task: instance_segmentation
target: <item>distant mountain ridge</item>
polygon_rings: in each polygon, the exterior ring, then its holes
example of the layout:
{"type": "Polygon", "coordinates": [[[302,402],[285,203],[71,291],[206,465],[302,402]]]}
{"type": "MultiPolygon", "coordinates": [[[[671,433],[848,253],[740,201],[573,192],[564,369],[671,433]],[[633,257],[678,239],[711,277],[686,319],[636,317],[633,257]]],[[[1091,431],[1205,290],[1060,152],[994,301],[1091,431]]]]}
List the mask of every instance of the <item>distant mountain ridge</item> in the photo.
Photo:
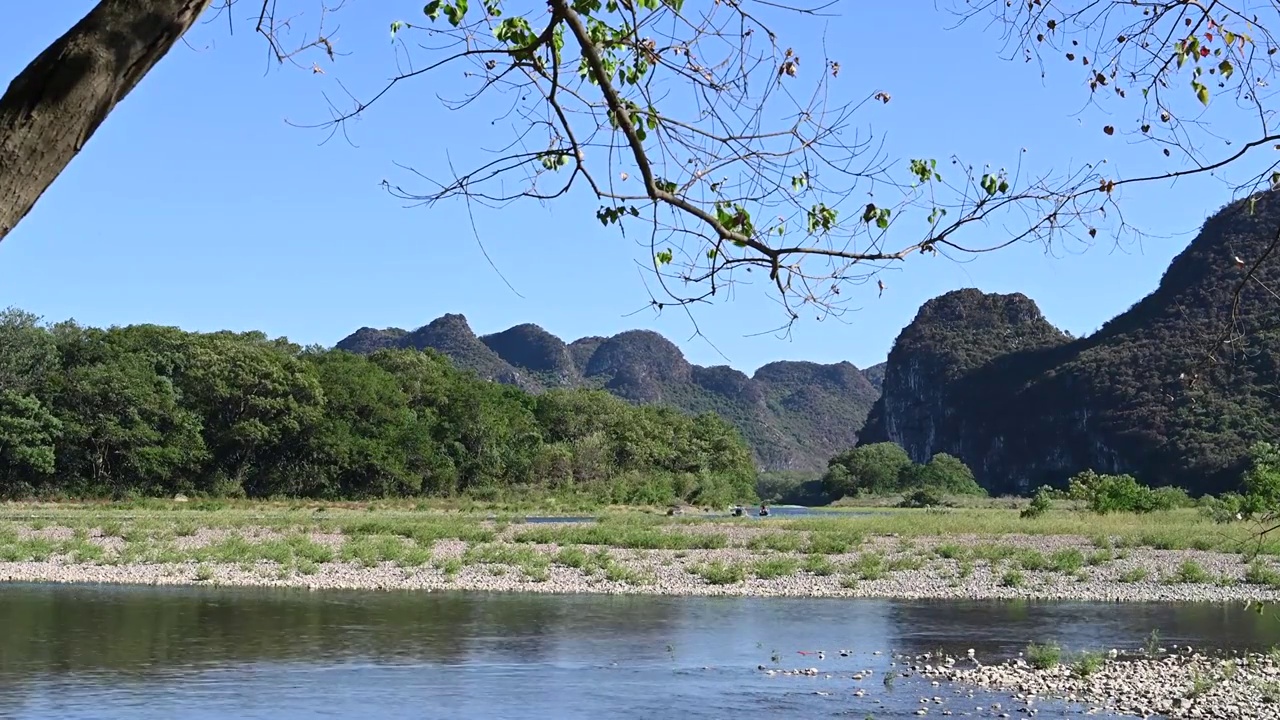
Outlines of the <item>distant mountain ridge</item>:
{"type": "Polygon", "coordinates": [[[599,388],[638,404],[667,404],[688,412],[714,411],[738,427],[752,447],[762,470],[822,470],[831,455],[853,446],[873,403],[878,399],[884,363],[863,372],[850,363],[823,364],[800,361],[779,361],[764,365],[751,376],[728,366],[703,367],[689,363],[679,348],[661,334],[647,330],[629,330],[609,337],[589,336],[568,343],[537,325],[528,323],[478,337],[462,314],[447,314],[415,330],[361,328],[336,344],[339,349],[366,355],[385,348],[435,349],[478,376],[536,393],[555,388],[599,388]]]}

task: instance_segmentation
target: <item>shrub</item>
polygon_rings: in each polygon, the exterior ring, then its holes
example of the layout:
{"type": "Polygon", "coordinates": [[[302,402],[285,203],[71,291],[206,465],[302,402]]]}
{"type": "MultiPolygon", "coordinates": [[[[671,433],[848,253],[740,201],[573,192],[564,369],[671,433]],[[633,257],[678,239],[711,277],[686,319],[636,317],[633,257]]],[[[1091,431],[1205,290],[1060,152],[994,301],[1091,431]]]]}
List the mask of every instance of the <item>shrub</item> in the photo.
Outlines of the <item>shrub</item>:
{"type": "Polygon", "coordinates": [[[944,501],[935,489],[928,487],[923,487],[910,492],[896,505],[900,508],[928,508],[941,506],[944,501]]]}
{"type": "Polygon", "coordinates": [[[1170,582],[1188,584],[1201,584],[1211,582],[1212,578],[1206,570],[1198,563],[1192,560],[1185,560],[1179,567],[1175,575],[1170,580],[1170,582]]]}
{"type": "Polygon", "coordinates": [[[929,462],[923,465],[912,464],[901,469],[898,481],[900,490],[909,491],[919,488],[928,488],[945,494],[987,496],[986,491],[978,485],[972,472],[960,459],[945,453],[938,453],[931,458],[929,462]]]}
{"type": "Polygon", "coordinates": [[[1157,510],[1169,510],[1194,507],[1196,502],[1184,488],[1168,486],[1156,488],[1152,491],[1154,505],[1157,510]]]}
{"type": "Polygon", "coordinates": [[[727,585],[740,583],[746,579],[747,573],[746,567],[740,563],[725,563],[718,561],[712,561],[705,564],[691,568],[690,572],[699,576],[710,585],[727,585]]]}
{"type": "Polygon", "coordinates": [[[1241,483],[1245,493],[1241,502],[1240,514],[1245,517],[1274,514],[1280,509],[1280,448],[1268,442],[1257,442],[1250,449],[1250,467],[1245,473],[1241,483]]]}
{"type": "Polygon", "coordinates": [[[1227,523],[1245,519],[1247,514],[1251,514],[1246,506],[1246,499],[1238,493],[1228,492],[1216,497],[1207,496],[1200,501],[1199,510],[1203,516],[1217,523],[1227,523]]]}
{"type": "Polygon", "coordinates": [[[784,557],[772,557],[759,560],[754,563],[753,572],[757,578],[765,580],[790,576],[796,573],[799,568],[799,563],[795,559],[784,557]]]}
{"type": "Polygon", "coordinates": [[[1091,511],[1101,514],[1116,512],[1150,513],[1158,510],[1167,510],[1190,505],[1191,501],[1185,491],[1173,488],[1163,488],[1157,491],[1139,482],[1130,475],[1101,475],[1087,469],[1070,479],[1068,494],[1073,499],[1085,502],[1091,511]]]}
{"type": "Polygon", "coordinates": [[[1124,583],[1137,583],[1146,580],[1149,574],[1145,568],[1135,568],[1122,572],[1118,577],[1118,581],[1124,583]]]}
{"type": "Polygon", "coordinates": [[[1079,678],[1086,678],[1094,674],[1101,669],[1104,663],[1104,659],[1102,654],[1097,652],[1081,652],[1072,664],[1072,673],[1079,678]]]}
{"type": "Polygon", "coordinates": [[[1037,491],[1033,497],[1031,503],[1021,511],[1020,516],[1025,519],[1033,519],[1041,517],[1051,509],[1051,490],[1046,486],[1042,486],[1037,491]]]}
{"type": "Polygon", "coordinates": [[[1062,652],[1058,643],[1050,642],[1042,644],[1031,643],[1027,647],[1025,653],[1028,662],[1034,669],[1045,670],[1055,667],[1060,664],[1062,652]]]}
{"type": "Polygon", "coordinates": [[[1280,587],[1280,571],[1278,571],[1272,566],[1260,560],[1255,559],[1249,566],[1245,575],[1245,582],[1250,584],[1276,587],[1280,587]]]}

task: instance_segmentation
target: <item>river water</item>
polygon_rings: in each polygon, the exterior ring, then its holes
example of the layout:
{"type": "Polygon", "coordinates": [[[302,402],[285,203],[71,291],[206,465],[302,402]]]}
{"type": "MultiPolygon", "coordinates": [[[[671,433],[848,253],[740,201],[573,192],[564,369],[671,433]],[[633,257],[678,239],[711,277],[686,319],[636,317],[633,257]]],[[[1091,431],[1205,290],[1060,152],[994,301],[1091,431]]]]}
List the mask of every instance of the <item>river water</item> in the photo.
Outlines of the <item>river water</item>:
{"type": "MultiPolygon", "coordinates": [[[[997,717],[992,702],[1018,717],[1017,704],[1001,694],[970,693],[910,677],[884,684],[893,652],[968,651],[989,662],[1016,654],[1030,641],[1058,640],[1066,649],[1138,648],[1157,629],[1163,643],[1227,649],[1264,649],[1280,643],[1280,622],[1231,605],[904,602],[900,601],[317,592],[245,589],[0,585],[0,717],[116,720],[258,718],[297,720],[304,718],[528,718],[547,719],[646,718],[915,718],[923,697],[931,700],[929,715],[997,717]],[[757,667],[819,668],[819,677],[767,676],[757,667]],[[874,673],[859,682],[851,674],[868,669],[874,673]],[[799,654],[821,649],[826,658],[799,654]]],[[[1041,704],[1038,717],[1078,716],[1084,708],[1041,704]]]]}

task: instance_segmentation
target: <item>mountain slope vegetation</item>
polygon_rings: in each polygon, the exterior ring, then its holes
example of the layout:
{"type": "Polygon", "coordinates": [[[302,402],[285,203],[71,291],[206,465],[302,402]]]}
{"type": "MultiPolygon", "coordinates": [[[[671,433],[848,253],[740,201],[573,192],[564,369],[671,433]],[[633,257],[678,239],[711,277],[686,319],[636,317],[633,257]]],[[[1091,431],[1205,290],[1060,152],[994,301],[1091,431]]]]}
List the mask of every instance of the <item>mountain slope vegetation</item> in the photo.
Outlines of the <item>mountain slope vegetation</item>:
{"type": "Polygon", "coordinates": [[[940,451],[955,455],[969,465],[985,488],[1000,492],[1025,492],[1041,484],[1063,484],[1070,475],[1083,470],[1132,474],[1151,485],[1177,485],[1199,493],[1235,489],[1252,442],[1275,439],[1280,416],[1280,295],[1280,252],[1272,252],[1280,229],[1280,194],[1273,192],[1228,205],[1208,220],[1195,240],[1172,262],[1155,291],[1090,336],[1074,340],[1050,325],[1026,296],[985,294],[973,289],[951,293],[928,302],[895,342],[884,371],[883,394],[874,407],[859,442],[899,442],[917,463],[940,451]]]}

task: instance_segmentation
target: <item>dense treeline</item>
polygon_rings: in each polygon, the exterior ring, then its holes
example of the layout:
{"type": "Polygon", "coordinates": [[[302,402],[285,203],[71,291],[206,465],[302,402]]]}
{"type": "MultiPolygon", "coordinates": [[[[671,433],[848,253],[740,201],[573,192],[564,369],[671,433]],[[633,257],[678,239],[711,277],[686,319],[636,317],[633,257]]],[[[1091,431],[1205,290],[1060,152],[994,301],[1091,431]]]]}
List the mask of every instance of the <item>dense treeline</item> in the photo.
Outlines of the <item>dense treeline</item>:
{"type": "Polygon", "coordinates": [[[924,490],[936,494],[969,495],[986,495],[986,491],[978,485],[971,470],[959,459],[944,453],[935,454],[926,464],[914,463],[902,447],[892,442],[881,442],[850,449],[833,457],[822,480],[825,489],[834,500],[847,496],[910,493],[924,490]]]}
{"type": "Polygon", "coordinates": [[[494,498],[511,492],[586,495],[600,502],[718,504],[753,499],[754,465],[739,432],[713,414],[690,416],[667,408],[635,406],[601,391],[557,390],[533,396],[513,387],[480,380],[433,352],[383,350],[366,357],[341,351],[302,347],[257,333],[189,333],[176,328],[147,325],[98,329],[67,322],[45,327],[31,314],[9,309],[0,314],[0,493],[9,497],[110,496],[192,494],[337,498],[467,495],[494,498]]]}
{"type": "Polygon", "coordinates": [[[845,498],[880,498],[903,496],[900,505],[904,507],[925,507],[945,503],[945,496],[987,496],[986,491],[978,485],[971,470],[961,460],[941,452],[923,464],[913,462],[902,447],[892,442],[883,442],[848,449],[829,458],[827,471],[822,474],[799,472],[762,472],[756,479],[756,493],[765,501],[809,506],[826,505],[845,498]]]}

